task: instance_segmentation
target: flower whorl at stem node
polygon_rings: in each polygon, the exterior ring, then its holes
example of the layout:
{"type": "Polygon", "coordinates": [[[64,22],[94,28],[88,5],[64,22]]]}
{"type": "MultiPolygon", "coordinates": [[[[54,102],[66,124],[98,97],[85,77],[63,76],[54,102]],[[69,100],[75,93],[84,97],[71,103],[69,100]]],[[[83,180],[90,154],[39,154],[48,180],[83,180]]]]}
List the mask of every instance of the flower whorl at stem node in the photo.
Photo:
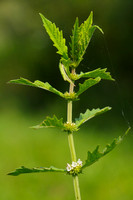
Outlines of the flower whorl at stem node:
{"type": "Polygon", "coordinates": [[[66,166],[67,174],[75,176],[76,175],[77,175],[82,172],[82,162],[79,158],[77,162],[72,162],[72,164],[67,163],[67,168],[66,166]]]}
{"type": "Polygon", "coordinates": [[[66,92],[64,93],[64,97],[66,100],[77,101],[78,100],[75,92],[72,92],[68,93],[70,92],[66,92]]]}
{"type": "Polygon", "coordinates": [[[77,127],[75,123],[67,122],[65,123],[64,124],[64,131],[69,132],[67,133],[72,133],[72,132],[80,130],[77,128],[77,127]]]}

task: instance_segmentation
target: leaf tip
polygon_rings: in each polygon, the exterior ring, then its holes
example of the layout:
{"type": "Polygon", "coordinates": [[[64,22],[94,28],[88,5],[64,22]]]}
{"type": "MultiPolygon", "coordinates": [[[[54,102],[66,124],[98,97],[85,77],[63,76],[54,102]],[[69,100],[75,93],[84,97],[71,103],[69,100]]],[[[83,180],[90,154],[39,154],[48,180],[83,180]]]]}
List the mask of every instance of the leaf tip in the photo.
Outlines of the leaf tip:
{"type": "Polygon", "coordinates": [[[45,19],[44,15],[41,13],[39,13],[39,14],[41,18],[43,23],[44,23],[45,19]]]}
{"type": "Polygon", "coordinates": [[[103,29],[96,25],[92,26],[96,28],[103,34],[104,34],[103,30],[101,30],[103,29]]]}
{"type": "Polygon", "coordinates": [[[93,11],[91,11],[90,14],[93,18],[93,11]]]}
{"type": "MultiPolygon", "coordinates": [[[[15,83],[17,80],[19,80],[19,79],[14,79],[7,82],[7,84],[10,84],[10,83],[15,83]]],[[[21,79],[21,78],[20,78],[21,79]]]]}
{"type": "Polygon", "coordinates": [[[19,175],[14,172],[11,172],[6,175],[14,176],[18,176],[19,175]]]}
{"type": "Polygon", "coordinates": [[[130,125],[125,133],[125,136],[128,134],[131,129],[130,125]]]}
{"type": "Polygon", "coordinates": [[[42,12],[41,14],[40,12],[39,14],[42,19],[43,15],[42,12]]]}
{"type": "Polygon", "coordinates": [[[107,107],[109,111],[110,110],[113,108],[109,106],[107,107]]]}
{"type": "Polygon", "coordinates": [[[11,80],[5,83],[9,84],[11,83],[11,80]]]}
{"type": "Polygon", "coordinates": [[[36,129],[42,128],[44,128],[39,125],[35,125],[35,126],[28,127],[31,129],[38,130],[36,129]]]}
{"type": "Polygon", "coordinates": [[[102,27],[101,29],[98,25],[97,27],[102,34],[104,35],[104,31],[102,29],[102,27]]]}

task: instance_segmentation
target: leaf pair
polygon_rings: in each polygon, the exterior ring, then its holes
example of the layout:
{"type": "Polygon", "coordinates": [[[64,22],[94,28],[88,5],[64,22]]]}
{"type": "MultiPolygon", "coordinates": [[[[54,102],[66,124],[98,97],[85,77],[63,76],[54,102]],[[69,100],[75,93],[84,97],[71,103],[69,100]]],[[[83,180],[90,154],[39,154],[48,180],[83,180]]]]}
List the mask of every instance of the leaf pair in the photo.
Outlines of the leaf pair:
{"type": "MultiPolygon", "coordinates": [[[[101,152],[99,150],[99,146],[97,146],[95,150],[91,152],[89,150],[88,153],[87,158],[84,164],[81,169],[82,169],[82,171],[87,167],[93,164],[99,160],[101,158],[113,150],[116,146],[122,142],[124,136],[129,132],[130,128],[128,128],[128,129],[122,138],[120,135],[117,139],[116,137],[111,144],[106,145],[105,149],[101,152]]],[[[23,166],[20,168],[19,168],[14,171],[10,173],[8,173],[8,175],[17,176],[21,174],[29,173],[33,173],[48,172],[61,172],[65,173],[68,171],[65,169],[60,169],[52,166],[49,168],[45,167],[35,168],[29,169],[31,168],[27,168],[23,166]]]]}
{"type": "MultiPolygon", "coordinates": [[[[91,119],[91,118],[95,118],[94,117],[104,113],[105,112],[109,111],[112,108],[108,107],[106,107],[102,109],[97,108],[99,109],[95,109],[89,110],[88,108],[84,114],[82,112],[79,117],[80,118],[76,118],[74,124],[73,122],[71,126],[68,126],[70,132],[73,132],[73,130],[77,131],[80,126],[84,123],[91,119]]],[[[36,129],[43,128],[50,128],[54,127],[59,128],[66,131],[67,131],[66,127],[67,129],[66,123],[63,123],[63,119],[61,118],[62,119],[57,119],[57,118],[54,114],[53,118],[49,117],[45,117],[47,118],[39,125],[31,127],[36,129]]]]}
{"type": "Polygon", "coordinates": [[[86,50],[88,46],[94,32],[97,27],[103,34],[103,31],[98,26],[94,25],[92,25],[93,23],[93,13],[92,11],[86,21],[79,26],[79,24],[78,17],[76,20],[74,25],[74,29],[72,31],[71,41],[70,45],[71,49],[70,52],[71,59],[70,59],[68,55],[68,48],[66,45],[66,41],[64,37],[63,39],[63,32],[59,30],[60,29],[56,27],[55,23],[53,23],[45,17],[40,13],[41,19],[42,17],[43,25],[50,38],[53,42],[55,44],[53,44],[57,49],[58,51],[56,52],[62,56],[61,61],[68,73],[69,64],[72,63],[70,64],[74,67],[77,67],[82,60],[86,50]],[[70,61],[72,59],[71,63],[70,61]]]}

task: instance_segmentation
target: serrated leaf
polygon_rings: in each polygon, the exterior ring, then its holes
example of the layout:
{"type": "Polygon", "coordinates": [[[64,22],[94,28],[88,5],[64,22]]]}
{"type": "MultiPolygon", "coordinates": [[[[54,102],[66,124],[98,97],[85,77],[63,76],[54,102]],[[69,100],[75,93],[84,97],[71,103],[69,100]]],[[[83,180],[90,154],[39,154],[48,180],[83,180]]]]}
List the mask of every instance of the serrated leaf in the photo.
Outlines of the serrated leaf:
{"type": "Polygon", "coordinates": [[[58,30],[60,29],[56,27],[55,23],[53,23],[49,20],[46,18],[40,13],[41,19],[42,17],[43,24],[50,38],[53,42],[55,47],[58,49],[57,53],[61,55],[66,59],[68,59],[68,49],[65,43],[66,43],[65,39],[63,37],[63,32],[58,30]]]}
{"type": "Polygon", "coordinates": [[[91,165],[107,154],[113,150],[123,139],[126,134],[127,136],[128,131],[129,133],[130,128],[128,128],[128,129],[124,135],[124,136],[121,137],[120,135],[117,139],[116,137],[111,144],[107,144],[105,148],[101,153],[99,150],[99,144],[93,152],[88,151],[87,160],[86,160],[84,165],[83,165],[82,169],[87,167],[91,165]]]}
{"type": "Polygon", "coordinates": [[[64,118],[58,119],[54,114],[53,118],[49,117],[45,117],[47,118],[39,125],[31,127],[32,128],[38,129],[41,128],[51,128],[55,127],[63,129],[64,128],[63,119],[64,118]]]}
{"type": "Polygon", "coordinates": [[[21,77],[20,79],[17,79],[9,81],[9,83],[12,83],[26,85],[36,87],[49,91],[58,95],[62,97],[64,97],[64,94],[61,92],[52,87],[48,82],[45,82],[45,83],[41,81],[37,80],[33,82],[30,81],[26,79],[21,77]]]}
{"type": "Polygon", "coordinates": [[[72,32],[71,41],[70,48],[71,46],[71,56],[73,59],[73,66],[76,67],[77,67],[82,60],[88,46],[93,34],[96,28],[97,29],[98,29],[103,33],[102,29],[99,26],[93,25],[92,26],[93,22],[93,13],[92,11],[86,21],[79,26],[78,19],[77,17],[76,21],[74,25],[74,28],[72,32]]]}
{"type": "Polygon", "coordinates": [[[106,72],[107,68],[103,69],[99,68],[98,69],[88,72],[84,73],[82,72],[79,74],[77,74],[77,79],[82,78],[93,78],[100,77],[102,79],[111,80],[115,80],[111,77],[110,72],[106,72]]]}
{"type": "Polygon", "coordinates": [[[88,89],[89,88],[96,84],[100,82],[101,78],[100,77],[96,77],[98,78],[92,79],[92,78],[85,80],[83,84],[80,84],[79,82],[79,91],[75,94],[78,96],[88,89]]]}
{"type": "Polygon", "coordinates": [[[62,63],[59,63],[59,68],[62,76],[64,80],[69,82],[70,83],[74,86],[74,84],[70,78],[68,76],[64,66],[62,63]]]}
{"type": "Polygon", "coordinates": [[[45,172],[66,172],[66,169],[62,169],[56,168],[52,166],[48,168],[44,167],[37,168],[33,168],[29,169],[31,168],[27,168],[23,166],[10,173],[8,173],[8,175],[17,176],[21,174],[34,173],[38,173],[42,172],[40,173],[45,172]]]}
{"type": "Polygon", "coordinates": [[[91,13],[87,20],[82,24],[81,25],[79,29],[80,29],[79,36],[79,40],[80,38],[79,42],[80,46],[79,57],[79,62],[81,62],[83,58],[83,54],[84,55],[89,44],[95,30],[98,29],[103,33],[102,29],[99,26],[95,25],[92,26],[93,20],[93,12],[91,12],[91,13]]]}
{"type": "Polygon", "coordinates": [[[108,111],[111,110],[111,107],[106,107],[102,109],[96,108],[98,109],[94,109],[90,110],[88,108],[84,114],[82,113],[81,112],[79,118],[76,118],[75,121],[76,126],[78,127],[87,121],[94,117],[98,115],[103,114],[103,113],[108,111]]]}

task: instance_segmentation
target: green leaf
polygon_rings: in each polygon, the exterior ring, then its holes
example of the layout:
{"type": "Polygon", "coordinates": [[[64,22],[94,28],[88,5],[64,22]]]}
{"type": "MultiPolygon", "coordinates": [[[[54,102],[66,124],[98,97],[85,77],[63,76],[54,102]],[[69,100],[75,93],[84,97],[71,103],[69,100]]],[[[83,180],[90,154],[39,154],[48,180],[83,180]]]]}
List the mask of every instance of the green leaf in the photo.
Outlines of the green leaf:
{"type": "Polygon", "coordinates": [[[87,20],[82,24],[81,25],[79,29],[80,29],[79,36],[79,40],[80,38],[79,42],[80,46],[79,57],[79,62],[81,62],[83,58],[83,56],[85,53],[91,39],[95,30],[98,29],[103,33],[102,29],[98,26],[94,25],[92,27],[93,19],[93,12],[91,12],[91,13],[87,20]]]}
{"type": "Polygon", "coordinates": [[[53,23],[47,19],[40,13],[41,19],[42,17],[43,24],[50,38],[53,42],[55,47],[58,49],[57,53],[61,55],[66,59],[68,59],[68,49],[65,43],[66,42],[64,38],[63,39],[63,35],[62,31],[59,31],[59,28],[56,27],[55,23],[53,23]]]}
{"type": "Polygon", "coordinates": [[[69,69],[71,61],[70,59],[64,59],[63,56],[60,60],[60,63],[62,63],[68,76],[70,75],[70,70],[69,69]]]}
{"type": "Polygon", "coordinates": [[[12,83],[26,85],[36,87],[49,91],[58,95],[62,97],[64,97],[64,94],[54,88],[47,82],[45,82],[45,83],[38,80],[37,80],[33,82],[30,81],[26,79],[22,78],[18,79],[17,79],[9,81],[9,83],[12,83]]]}
{"type": "Polygon", "coordinates": [[[8,175],[17,176],[21,174],[29,173],[33,173],[48,172],[66,172],[66,170],[64,169],[59,169],[52,166],[49,168],[44,167],[36,168],[32,168],[32,169],[24,167],[23,165],[22,167],[21,167],[10,173],[8,173],[8,175]]]}
{"type": "Polygon", "coordinates": [[[70,45],[71,49],[71,55],[72,59],[76,61],[77,59],[78,61],[78,51],[79,45],[78,47],[79,43],[78,45],[79,39],[79,21],[77,17],[74,25],[74,29],[72,31],[71,41],[70,45]]]}
{"type": "Polygon", "coordinates": [[[93,34],[96,28],[97,29],[98,29],[103,33],[102,29],[99,27],[95,25],[91,25],[93,24],[93,13],[92,11],[86,21],[79,26],[78,18],[77,17],[76,21],[74,25],[74,28],[72,32],[71,41],[70,48],[71,46],[71,56],[73,59],[73,63],[71,64],[75,67],[77,67],[82,60],[88,46],[93,34]]]}
{"type": "Polygon", "coordinates": [[[79,91],[75,94],[78,96],[88,89],[89,88],[94,85],[100,82],[101,78],[100,77],[96,77],[98,78],[92,79],[92,78],[85,80],[83,84],[80,84],[79,82],[79,91]]]}
{"type": "Polygon", "coordinates": [[[105,149],[101,152],[99,150],[99,144],[93,152],[88,151],[88,153],[87,160],[86,160],[84,165],[83,165],[82,169],[87,167],[91,165],[107,154],[113,150],[118,144],[120,144],[124,137],[129,132],[130,128],[131,127],[129,127],[125,134],[121,137],[120,135],[117,139],[116,137],[111,144],[106,145],[105,149]]]}
{"type": "Polygon", "coordinates": [[[64,80],[69,82],[70,83],[74,86],[74,84],[70,78],[68,76],[65,69],[64,65],[61,63],[59,63],[59,68],[61,73],[64,80]]]}
{"type": "Polygon", "coordinates": [[[64,118],[58,119],[57,118],[54,114],[53,118],[49,117],[45,117],[47,118],[39,125],[31,127],[32,128],[38,129],[41,128],[50,128],[55,127],[63,129],[64,128],[63,119],[64,118]]]}
{"type": "Polygon", "coordinates": [[[106,107],[102,109],[96,108],[98,109],[94,109],[90,110],[88,108],[84,114],[82,113],[81,112],[79,118],[76,118],[75,121],[76,126],[78,127],[87,121],[94,117],[98,115],[103,114],[103,113],[108,111],[111,110],[111,107],[106,107]]]}
{"type": "Polygon", "coordinates": [[[98,69],[88,72],[84,73],[82,72],[78,75],[77,73],[77,79],[82,78],[93,78],[100,77],[102,79],[111,80],[115,80],[111,77],[110,72],[106,72],[107,68],[103,69],[99,68],[98,69]]]}

